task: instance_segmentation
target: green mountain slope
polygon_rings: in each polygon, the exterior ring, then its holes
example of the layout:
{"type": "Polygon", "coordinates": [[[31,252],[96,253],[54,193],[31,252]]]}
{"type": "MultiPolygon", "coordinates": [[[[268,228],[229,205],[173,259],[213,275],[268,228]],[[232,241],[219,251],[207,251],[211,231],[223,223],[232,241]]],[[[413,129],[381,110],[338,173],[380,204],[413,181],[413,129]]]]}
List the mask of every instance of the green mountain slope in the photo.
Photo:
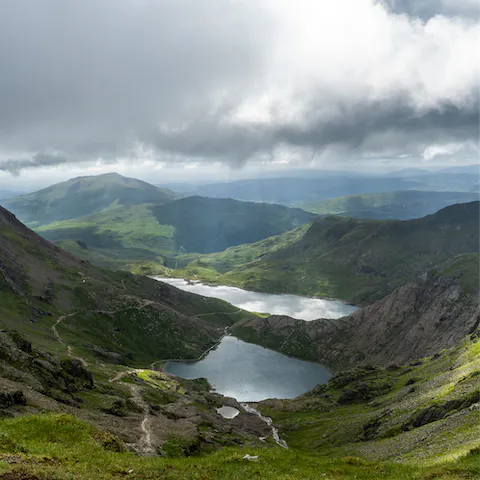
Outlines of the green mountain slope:
{"type": "Polygon", "coordinates": [[[269,400],[262,402],[260,408],[263,414],[271,417],[291,448],[311,452],[323,452],[334,457],[343,454],[378,461],[395,458],[397,462],[411,465],[424,462],[428,458],[434,458],[439,462],[464,456],[471,451],[476,451],[477,471],[469,473],[455,471],[443,472],[440,466],[438,471],[418,478],[453,479],[476,478],[480,473],[479,439],[480,431],[479,413],[480,387],[478,376],[480,365],[480,339],[476,335],[464,340],[452,348],[402,366],[392,364],[382,367],[366,366],[343,371],[328,382],[293,400],[269,400]]]}
{"type": "MultiPolygon", "coordinates": [[[[115,451],[115,443],[103,432],[69,415],[56,414],[39,416],[21,417],[4,421],[3,431],[5,442],[9,442],[9,447],[3,449],[4,458],[21,460],[21,464],[0,463],[0,473],[7,472],[4,480],[51,480],[71,478],[77,480],[116,480],[123,477],[132,480],[193,480],[200,479],[223,480],[255,479],[270,480],[315,480],[326,478],[333,480],[476,480],[480,472],[478,449],[458,448],[453,455],[403,461],[401,457],[387,461],[368,460],[363,456],[352,456],[350,448],[344,448],[343,453],[332,452],[327,442],[327,448],[323,450],[326,454],[311,451],[305,452],[295,448],[290,449],[249,447],[225,448],[209,455],[193,454],[189,458],[149,457],[137,457],[126,451],[115,451]],[[243,460],[246,454],[259,457],[256,461],[243,460]]],[[[304,423],[292,418],[291,423],[299,425],[299,431],[304,431],[304,423]]],[[[323,428],[325,422],[318,422],[317,428],[323,428]]],[[[306,421],[309,417],[304,414],[300,418],[306,421]]],[[[281,416],[275,412],[275,420],[281,416]]]]}
{"type": "Polygon", "coordinates": [[[145,365],[154,360],[176,357],[194,358],[218,340],[226,327],[239,319],[238,309],[222,301],[211,299],[206,300],[150,279],[125,273],[116,273],[94,267],[87,262],[79,260],[47,241],[24,226],[9,212],[0,207],[0,319],[4,328],[14,328],[27,335],[32,334],[39,346],[62,351],[66,348],[58,343],[56,336],[60,333],[68,339],[72,348],[88,355],[97,355],[121,361],[145,365]],[[208,312],[218,312],[214,316],[208,312]]]}
{"type": "Polygon", "coordinates": [[[11,211],[23,222],[32,227],[57,221],[75,218],[104,210],[121,206],[126,207],[143,203],[161,203],[168,202],[174,199],[176,195],[170,190],[159,188],[137,179],[127,178],[115,173],[94,176],[78,177],[32,193],[2,201],[3,206],[11,211]]]}
{"type": "Polygon", "coordinates": [[[177,237],[182,247],[189,252],[209,253],[224,250],[228,247],[256,241],[291,230],[310,221],[315,216],[300,209],[289,208],[280,205],[238,201],[230,199],[220,199],[204,198],[196,196],[178,200],[168,205],[157,205],[152,208],[153,215],[159,223],[175,226],[177,237]]]}
{"type": "MultiPolygon", "coordinates": [[[[74,415],[101,429],[94,435],[102,449],[118,451],[128,450],[142,454],[176,454],[189,451],[210,451],[222,446],[247,444],[260,445],[258,437],[268,433],[268,428],[256,415],[246,413],[232,426],[215,411],[227,401],[212,392],[205,381],[184,381],[150,369],[151,365],[169,358],[197,358],[217,343],[229,325],[253,315],[222,301],[193,295],[145,277],[99,269],[70,255],[28,229],[6,210],[0,208],[0,412],[2,418],[34,413],[34,429],[47,420],[36,415],[48,412],[74,415]]],[[[5,471],[4,454],[24,454],[26,450],[5,440],[3,427],[0,437],[0,472],[5,471]]],[[[64,422],[61,417],[53,424],[37,428],[54,430],[64,422]]],[[[230,399],[228,404],[241,408],[235,400],[230,399]]],[[[15,436],[22,427],[17,425],[12,432],[15,436]]]]}
{"type": "Polygon", "coordinates": [[[405,220],[422,217],[433,213],[449,205],[457,203],[464,203],[478,200],[478,194],[463,192],[437,192],[408,190],[389,193],[381,193],[357,195],[352,195],[332,199],[321,202],[306,204],[302,206],[305,210],[321,215],[337,215],[358,218],[385,219],[392,219],[405,220]]]}
{"type": "Polygon", "coordinates": [[[101,265],[132,268],[136,263],[155,262],[164,264],[165,258],[188,252],[208,253],[214,251],[220,251],[231,246],[255,241],[293,229],[310,221],[315,215],[305,211],[272,204],[262,204],[242,202],[229,199],[210,199],[198,197],[189,197],[161,205],[144,204],[125,208],[118,208],[71,220],[56,222],[37,228],[37,232],[49,240],[60,243],[62,247],[81,257],[101,265]]]}
{"type": "MultiPolygon", "coordinates": [[[[272,417],[289,443],[288,451],[273,444],[269,428],[258,416],[244,411],[237,401],[210,392],[210,386],[203,380],[187,381],[147,368],[155,360],[169,356],[195,357],[216,341],[227,326],[255,326],[258,318],[218,300],[199,297],[140,276],[99,269],[68,254],[25,227],[8,212],[0,208],[0,414],[3,420],[0,435],[0,478],[29,480],[82,479],[237,479],[242,478],[291,479],[345,478],[402,480],[473,479],[479,476],[478,370],[480,363],[478,320],[467,336],[451,349],[408,365],[380,368],[368,365],[352,371],[342,371],[329,382],[294,400],[263,402],[259,408],[272,417]],[[223,419],[215,410],[225,404],[242,411],[234,420],[223,419]],[[243,460],[246,453],[259,456],[257,461],[243,460]]],[[[446,342],[449,338],[452,318],[460,336],[470,318],[461,313],[471,307],[464,295],[477,291],[472,259],[463,255],[431,275],[451,277],[455,284],[438,286],[448,292],[448,299],[435,290],[429,290],[427,279],[417,296],[417,305],[403,297],[389,299],[391,309],[366,311],[361,319],[382,322],[380,333],[404,341],[402,334],[394,336],[402,308],[420,307],[420,327],[439,323],[436,332],[446,342]],[[435,310],[444,301],[446,310],[435,310]],[[456,296],[452,285],[461,287],[456,296]]],[[[281,247],[287,249],[306,238],[312,227],[290,232],[281,247]]],[[[470,207],[454,212],[464,235],[471,214],[470,207]]],[[[431,222],[438,228],[448,229],[451,214],[441,211],[431,222]]],[[[290,333],[284,347],[292,348],[300,337],[290,333]]],[[[354,350],[347,335],[344,359],[354,350]]],[[[260,255],[271,239],[266,239],[256,252],[260,255]]],[[[331,335],[333,356],[339,339],[331,335]]],[[[374,358],[375,347],[363,359],[374,358]]],[[[270,325],[278,320],[270,316],[270,325]]],[[[280,239],[273,239],[280,249],[280,239]]]]}
{"type": "Polygon", "coordinates": [[[284,292],[318,296],[335,297],[361,305],[380,299],[395,289],[435,266],[462,253],[477,253],[479,249],[479,201],[447,207],[425,218],[406,221],[385,221],[353,219],[344,217],[324,217],[315,219],[309,228],[297,231],[298,239],[291,232],[288,240],[282,236],[270,239],[272,251],[263,248],[261,243],[241,246],[221,253],[201,257],[189,263],[185,269],[174,273],[179,276],[202,279],[267,292],[284,292]]]}
{"type": "MultiPolygon", "coordinates": [[[[114,479],[120,476],[134,479],[179,478],[236,479],[240,478],[291,479],[344,478],[404,480],[476,479],[480,472],[478,405],[480,401],[478,379],[480,364],[480,338],[477,326],[452,348],[404,365],[384,363],[385,367],[366,365],[340,372],[325,385],[320,385],[294,400],[264,400],[257,408],[271,417],[288,443],[288,450],[258,441],[254,435],[263,435],[260,426],[254,426],[243,412],[235,422],[220,419],[213,409],[226,401],[218,395],[207,393],[208,387],[200,382],[183,381],[155,371],[103,366],[99,363],[88,365],[94,376],[72,358],[58,361],[54,356],[37,351],[18,335],[0,332],[0,383],[4,392],[0,399],[1,414],[10,418],[2,420],[0,475],[7,472],[44,478],[114,479]],[[139,425],[147,426],[154,439],[155,450],[146,449],[139,425]],[[259,456],[255,463],[242,459],[247,454],[259,456]],[[134,447],[140,458],[127,451],[125,442],[134,447]]],[[[467,263],[459,259],[440,272],[456,275],[462,281],[467,263]]],[[[424,308],[434,307],[439,301],[434,294],[424,308]]],[[[290,331],[288,341],[290,347],[297,339],[290,331]]],[[[387,311],[383,321],[388,328],[390,316],[387,311]]],[[[404,298],[399,298],[396,306],[405,306],[404,298]]],[[[447,339],[448,335],[440,329],[437,334],[447,339]]],[[[308,326],[316,322],[293,321],[308,326]]],[[[460,317],[456,326],[464,326],[460,317]]],[[[270,318],[270,326],[278,320],[270,318]]]]}

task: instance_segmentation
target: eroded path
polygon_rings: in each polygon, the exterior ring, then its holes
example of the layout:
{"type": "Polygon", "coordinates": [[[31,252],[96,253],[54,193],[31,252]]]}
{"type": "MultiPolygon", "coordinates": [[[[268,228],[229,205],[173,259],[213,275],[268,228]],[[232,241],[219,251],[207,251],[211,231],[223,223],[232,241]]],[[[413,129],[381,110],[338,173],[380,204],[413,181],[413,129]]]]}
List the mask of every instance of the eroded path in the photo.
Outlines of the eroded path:
{"type": "Polygon", "coordinates": [[[142,411],[144,415],[140,425],[142,435],[137,445],[139,452],[144,455],[151,455],[155,453],[155,450],[152,444],[152,439],[151,441],[152,433],[150,423],[149,412],[149,408],[147,404],[144,400],[141,394],[139,387],[136,385],[130,384],[130,387],[133,401],[142,411]]]}
{"type": "MultiPolygon", "coordinates": [[[[140,424],[140,429],[142,434],[138,442],[136,442],[135,447],[138,452],[143,455],[152,455],[155,453],[155,449],[152,443],[152,432],[150,423],[149,408],[142,396],[141,391],[138,385],[130,384],[129,386],[131,393],[132,400],[143,414],[140,424]]],[[[135,371],[124,371],[119,373],[108,381],[112,383],[132,374],[135,374],[135,371]]]]}

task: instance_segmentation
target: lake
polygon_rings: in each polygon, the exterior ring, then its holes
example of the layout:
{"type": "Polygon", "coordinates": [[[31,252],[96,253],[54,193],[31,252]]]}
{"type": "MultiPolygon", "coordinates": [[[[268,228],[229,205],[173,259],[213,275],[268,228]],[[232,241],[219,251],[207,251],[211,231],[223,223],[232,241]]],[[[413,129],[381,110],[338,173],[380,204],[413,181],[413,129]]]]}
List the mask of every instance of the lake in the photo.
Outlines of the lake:
{"type": "MultiPolygon", "coordinates": [[[[318,384],[327,382],[331,375],[327,368],[319,364],[295,359],[257,345],[246,343],[232,336],[225,336],[217,348],[209,352],[203,360],[195,362],[168,362],[163,369],[168,373],[187,379],[205,377],[218,393],[235,398],[242,402],[260,401],[269,398],[293,398],[309,390],[318,384]]],[[[186,291],[208,297],[219,298],[247,311],[284,315],[307,321],[322,318],[334,319],[351,314],[357,308],[334,300],[310,298],[287,294],[270,294],[247,291],[239,288],[227,286],[209,286],[199,282],[191,283],[179,278],[151,277],[186,291]]]]}
{"type": "Polygon", "coordinates": [[[225,336],[217,348],[209,352],[205,358],[196,362],[168,362],[164,368],[165,372],[187,379],[206,377],[217,393],[234,398],[242,402],[253,402],[271,398],[293,398],[309,390],[316,385],[327,382],[331,375],[328,369],[320,364],[298,360],[264,348],[260,346],[244,342],[232,336],[225,336]]]}
{"type": "Polygon", "coordinates": [[[151,277],[157,280],[164,282],[186,291],[208,297],[218,298],[226,301],[237,307],[248,311],[255,312],[289,316],[293,318],[309,321],[321,318],[334,319],[349,315],[355,311],[356,307],[334,300],[303,297],[289,294],[270,294],[248,291],[239,288],[221,285],[217,286],[205,285],[199,282],[190,283],[180,278],[151,277]]]}

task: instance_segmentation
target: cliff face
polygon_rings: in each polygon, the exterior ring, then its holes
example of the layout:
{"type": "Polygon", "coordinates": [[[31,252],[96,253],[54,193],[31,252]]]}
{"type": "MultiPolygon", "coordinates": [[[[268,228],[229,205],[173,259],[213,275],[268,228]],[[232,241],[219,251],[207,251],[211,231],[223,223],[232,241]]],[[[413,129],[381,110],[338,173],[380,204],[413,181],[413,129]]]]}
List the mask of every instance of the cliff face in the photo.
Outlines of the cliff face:
{"type": "Polygon", "coordinates": [[[408,284],[399,288],[380,301],[353,314],[345,323],[351,335],[350,345],[355,347],[366,360],[379,364],[384,362],[401,363],[424,356],[430,356],[443,349],[453,346],[468,334],[472,334],[479,326],[479,308],[478,295],[466,295],[456,280],[450,277],[435,277],[415,284],[408,284]]]}
{"type": "Polygon", "coordinates": [[[461,276],[432,275],[428,278],[424,276],[416,282],[402,286],[381,300],[346,317],[335,321],[322,319],[310,322],[306,322],[285,317],[272,316],[266,319],[253,319],[236,328],[236,334],[242,338],[274,348],[284,353],[318,361],[337,371],[363,363],[384,365],[396,363],[400,364],[426,356],[430,356],[443,349],[451,347],[469,334],[475,334],[479,328],[480,311],[478,289],[468,291],[460,282],[461,276]]]}

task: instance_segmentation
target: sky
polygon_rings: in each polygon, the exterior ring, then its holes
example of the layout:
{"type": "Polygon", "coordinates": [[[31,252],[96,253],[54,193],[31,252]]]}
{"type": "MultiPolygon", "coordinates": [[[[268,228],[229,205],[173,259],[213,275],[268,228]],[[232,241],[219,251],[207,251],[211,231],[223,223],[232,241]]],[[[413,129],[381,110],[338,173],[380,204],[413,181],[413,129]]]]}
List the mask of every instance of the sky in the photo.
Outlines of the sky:
{"type": "Polygon", "coordinates": [[[0,188],[33,188],[77,176],[114,171],[158,183],[177,181],[223,180],[246,177],[284,168],[314,168],[377,171],[414,167],[429,168],[476,163],[479,155],[479,2],[475,0],[132,0],[19,0],[0,2],[0,188]]]}

